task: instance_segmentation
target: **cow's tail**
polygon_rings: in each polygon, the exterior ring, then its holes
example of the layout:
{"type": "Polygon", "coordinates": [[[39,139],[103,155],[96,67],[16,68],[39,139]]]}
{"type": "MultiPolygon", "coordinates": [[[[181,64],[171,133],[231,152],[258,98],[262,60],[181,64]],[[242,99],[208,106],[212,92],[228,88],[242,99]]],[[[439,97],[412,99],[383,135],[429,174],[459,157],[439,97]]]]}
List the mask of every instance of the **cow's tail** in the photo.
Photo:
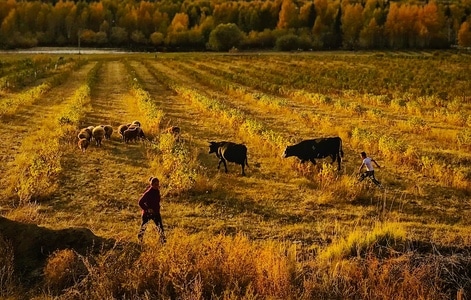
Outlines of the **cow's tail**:
{"type": "Polygon", "coordinates": [[[339,153],[341,158],[345,157],[344,156],[343,148],[342,143],[343,143],[341,138],[340,140],[339,153]]]}
{"type": "Polygon", "coordinates": [[[243,152],[245,156],[245,158],[243,162],[244,165],[245,163],[245,166],[249,167],[248,162],[247,148],[244,146],[244,150],[245,149],[243,152]]]}

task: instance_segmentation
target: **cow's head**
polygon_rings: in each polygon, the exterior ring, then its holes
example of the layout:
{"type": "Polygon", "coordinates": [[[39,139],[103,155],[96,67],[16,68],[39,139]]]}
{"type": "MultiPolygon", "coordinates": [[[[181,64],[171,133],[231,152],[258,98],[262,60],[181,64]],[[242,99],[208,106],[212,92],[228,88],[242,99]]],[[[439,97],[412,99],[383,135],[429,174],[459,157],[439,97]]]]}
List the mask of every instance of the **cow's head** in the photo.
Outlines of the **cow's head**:
{"type": "Polygon", "coordinates": [[[209,142],[209,154],[213,153],[217,153],[219,146],[220,145],[216,142],[209,142]]]}
{"type": "Polygon", "coordinates": [[[295,155],[292,152],[292,146],[287,146],[282,155],[282,158],[286,158],[295,155]]]}

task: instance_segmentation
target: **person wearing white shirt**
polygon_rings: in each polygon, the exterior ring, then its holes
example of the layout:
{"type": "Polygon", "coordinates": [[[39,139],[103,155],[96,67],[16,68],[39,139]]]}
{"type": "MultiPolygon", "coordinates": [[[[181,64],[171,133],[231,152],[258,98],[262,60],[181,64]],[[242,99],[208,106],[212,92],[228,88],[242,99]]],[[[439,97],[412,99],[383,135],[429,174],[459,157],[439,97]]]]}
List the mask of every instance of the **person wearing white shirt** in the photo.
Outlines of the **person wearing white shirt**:
{"type": "Polygon", "coordinates": [[[367,156],[366,152],[361,152],[362,163],[359,169],[360,177],[359,176],[359,181],[363,181],[367,177],[371,179],[374,184],[381,187],[381,183],[375,178],[374,172],[373,163],[379,168],[381,168],[377,162],[373,159],[367,156]],[[362,173],[362,169],[366,166],[366,171],[362,173]]]}

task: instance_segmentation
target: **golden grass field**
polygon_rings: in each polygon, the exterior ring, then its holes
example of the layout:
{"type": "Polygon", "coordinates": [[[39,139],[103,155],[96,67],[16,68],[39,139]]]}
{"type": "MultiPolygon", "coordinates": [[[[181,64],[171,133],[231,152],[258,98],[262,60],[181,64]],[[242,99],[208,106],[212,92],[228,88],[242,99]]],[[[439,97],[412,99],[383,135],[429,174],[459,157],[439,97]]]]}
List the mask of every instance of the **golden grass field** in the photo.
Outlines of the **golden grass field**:
{"type": "Polygon", "coordinates": [[[20,54],[2,56],[0,100],[0,174],[1,249],[0,296],[9,299],[255,299],[468,299],[471,295],[471,103],[471,54],[454,52],[317,52],[309,53],[173,53],[32,55],[20,54]],[[300,164],[296,158],[280,158],[285,147],[305,139],[340,135],[345,153],[340,173],[327,159],[318,161],[317,166],[300,164]],[[137,200],[146,187],[149,176],[160,177],[163,197],[162,214],[168,242],[160,246],[154,226],[149,226],[142,249],[135,244],[141,219],[137,200]],[[248,149],[247,176],[240,176],[240,166],[228,163],[229,172],[217,171],[217,156],[208,154],[208,142],[222,140],[244,143],[248,149]],[[84,154],[77,148],[77,134],[82,127],[111,124],[116,132],[99,147],[92,144],[84,154]],[[385,190],[355,180],[364,150],[383,167],[375,171],[385,190]],[[117,133],[118,126],[138,119],[149,140],[124,144],[117,133]],[[162,131],[172,124],[182,129],[180,142],[162,131]],[[108,246],[92,251],[104,239],[108,246]]]}

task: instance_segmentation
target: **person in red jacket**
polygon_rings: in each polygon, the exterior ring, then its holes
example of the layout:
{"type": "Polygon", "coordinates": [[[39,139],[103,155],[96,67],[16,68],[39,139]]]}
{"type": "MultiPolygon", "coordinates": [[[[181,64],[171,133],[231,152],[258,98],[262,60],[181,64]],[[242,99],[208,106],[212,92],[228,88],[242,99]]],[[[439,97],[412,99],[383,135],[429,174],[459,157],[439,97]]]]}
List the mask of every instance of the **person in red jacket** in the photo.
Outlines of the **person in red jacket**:
{"type": "Polygon", "coordinates": [[[144,234],[146,229],[147,223],[152,219],[157,226],[159,231],[161,243],[165,243],[166,239],[165,238],[163,225],[161,216],[160,211],[160,204],[161,198],[159,186],[159,179],[155,177],[150,177],[149,181],[150,185],[145,191],[138,201],[139,206],[142,210],[142,222],[138,236],[139,241],[142,242],[144,234]]]}

